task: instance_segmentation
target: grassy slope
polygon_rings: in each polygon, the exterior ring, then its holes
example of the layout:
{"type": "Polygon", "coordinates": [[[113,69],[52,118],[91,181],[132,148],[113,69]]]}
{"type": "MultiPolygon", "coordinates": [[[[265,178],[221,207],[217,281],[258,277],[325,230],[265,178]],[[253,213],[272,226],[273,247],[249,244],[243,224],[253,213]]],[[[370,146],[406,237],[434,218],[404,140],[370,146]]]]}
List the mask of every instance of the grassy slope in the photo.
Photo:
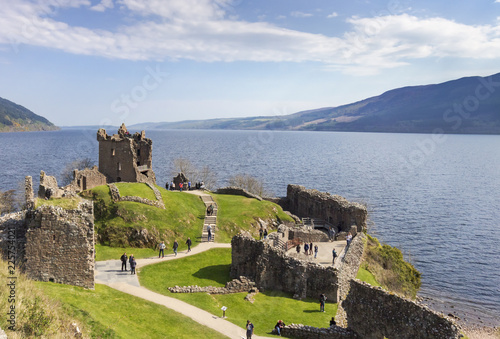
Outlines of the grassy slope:
{"type": "Polygon", "coordinates": [[[330,318],[336,313],[337,304],[327,304],[325,313],[319,312],[319,302],[310,299],[301,301],[293,299],[286,293],[272,291],[256,294],[254,304],[244,300],[246,293],[240,293],[225,295],[211,295],[204,293],[184,294],[168,292],[168,287],[193,285],[204,286],[224,286],[229,279],[231,256],[231,249],[213,249],[193,256],[143,267],[139,273],[141,285],[159,293],[185,301],[218,316],[222,315],[221,306],[229,307],[226,313],[228,320],[243,328],[248,318],[254,323],[256,334],[264,335],[272,330],[278,319],[282,319],[286,324],[299,323],[320,327],[328,327],[330,318]]]}
{"type": "MultiPolygon", "coordinates": [[[[414,266],[404,260],[403,256],[400,250],[394,247],[387,245],[381,245],[377,239],[369,235],[368,238],[361,268],[372,275],[374,281],[379,283],[383,288],[406,296],[411,298],[415,298],[421,283],[421,274],[416,270],[414,266]]],[[[363,274],[363,272],[358,272],[358,274],[363,274]]],[[[368,281],[367,282],[374,285],[372,282],[368,281]]],[[[372,279],[370,276],[366,279],[372,279]]]]}
{"type": "MultiPolygon", "coordinates": [[[[90,193],[95,195],[95,213],[96,217],[95,224],[98,232],[102,232],[106,228],[113,233],[109,243],[105,244],[114,247],[126,247],[130,245],[123,241],[123,228],[135,228],[142,227],[149,230],[155,230],[159,232],[159,239],[163,240],[168,244],[172,244],[176,238],[180,245],[180,250],[184,249],[186,237],[191,237],[193,243],[199,242],[203,225],[204,205],[199,197],[193,195],[177,192],[170,192],[158,186],[165,204],[166,210],[135,202],[120,202],[114,203],[111,199],[108,186],[104,185],[93,188],[90,193]]],[[[118,186],[122,194],[141,196],[150,200],[152,192],[146,185],[138,183],[123,183],[118,186]]]]}
{"type": "Polygon", "coordinates": [[[244,230],[248,231],[256,237],[258,236],[259,225],[257,221],[259,218],[265,221],[274,220],[288,221],[292,222],[294,220],[282,211],[281,207],[269,201],[259,201],[255,199],[248,198],[241,196],[217,194],[212,195],[218,206],[217,229],[217,234],[216,238],[218,242],[229,242],[234,235],[238,234],[240,230],[244,230]]]}
{"type": "Polygon", "coordinates": [[[40,282],[36,284],[49,296],[60,301],[68,314],[79,319],[83,325],[90,333],[92,338],[201,338],[226,338],[217,332],[199,324],[187,317],[159,305],[112,289],[103,285],[97,285],[94,291],[72,286],[40,282]]]}
{"type": "Polygon", "coordinates": [[[80,197],[75,197],[71,198],[51,198],[47,200],[37,198],[35,201],[35,207],[37,208],[43,205],[49,205],[62,207],[64,209],[76,209],[82,200],[80,197]]]}

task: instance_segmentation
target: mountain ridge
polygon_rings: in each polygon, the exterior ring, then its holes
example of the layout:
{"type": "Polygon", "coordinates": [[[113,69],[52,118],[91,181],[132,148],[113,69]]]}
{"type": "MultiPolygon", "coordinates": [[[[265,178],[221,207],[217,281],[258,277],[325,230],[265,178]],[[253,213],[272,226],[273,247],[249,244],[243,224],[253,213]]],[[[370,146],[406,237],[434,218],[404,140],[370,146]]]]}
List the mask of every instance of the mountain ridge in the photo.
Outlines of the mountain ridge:
{"type": "Polygon", "coordinates": [[[0,97],[0,132],[38,131],[58,130],[59,128],[52,123],[47,119],[18,104],[6,99],[0,97]]]}
{"type": "Polygon", "coordinates": [[[139,129],[209,129],[250,130],[287,130],[332,131],[379,132],[419,133],[495,134],[500,134],[500,72],[486,77],[474,76],[464,77],[436,84],[409,86],[389,90],[381,94],[348,104],[332,107],[325,107],[302,111],[282,116],[263,116],[240,118],[232,118],[136,124],[129,127],[139,129]]]}

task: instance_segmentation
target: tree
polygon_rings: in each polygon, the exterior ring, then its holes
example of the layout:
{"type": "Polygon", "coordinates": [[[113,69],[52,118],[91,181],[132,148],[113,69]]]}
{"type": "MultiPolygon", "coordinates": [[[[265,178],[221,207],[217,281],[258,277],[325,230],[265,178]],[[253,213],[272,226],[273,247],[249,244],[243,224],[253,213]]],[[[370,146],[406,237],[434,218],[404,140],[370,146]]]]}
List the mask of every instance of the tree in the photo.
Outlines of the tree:
{"type": "Polygon", "coordinates": [[[263,181],[247,174],[237,174],[229,179],[229,185],[237,187],[242,188],[251,193],[260,196],[268,195],[268,194],[264,187],[263,181]]]}
{"type": "Polygon", "coordinates": [[[178,158],[173,161],[174,169],[172,176],[176,177],[178,173],[183,173],[188,179],[189,180],[193,181],[194,178],[196,173],[196,169],[192,163],[187,159],[183,158],[178,158]]]}
{"type": "Polygon", "coordinates": [[[75,169],[82,170],[86,168],[92,168],[95,164],[93,160],[89,158],[85,158],[81,159],[75,160],[67,164],[61,173],[62,180],[61,185],[61,186],[65,186],[71,183],[73,179],[73,172],[75,169]]]}

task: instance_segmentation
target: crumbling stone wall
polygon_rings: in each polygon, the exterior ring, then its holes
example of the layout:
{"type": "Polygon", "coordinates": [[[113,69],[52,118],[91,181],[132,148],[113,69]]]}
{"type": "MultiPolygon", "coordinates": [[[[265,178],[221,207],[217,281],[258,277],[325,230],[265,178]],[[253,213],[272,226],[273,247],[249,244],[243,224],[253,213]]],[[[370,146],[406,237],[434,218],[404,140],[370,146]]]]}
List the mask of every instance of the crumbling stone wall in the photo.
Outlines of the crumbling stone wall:
{"type": "Polygon", "coordinates": [[[450,339],[459,338],[459,328],[450,320],[424,306],[418,305],[412,301],[357,280],[350,280],[350,292],[342,303],[347,315],[348,326],[363,338],[370,339],[396,338],[401,339],[423,338],[434,339],[450,339]]]}
{"type": "Polygon", "coordinates": [[[131,135],[127,130],[123,123],[116,134],[109,136],[103,128],[99,129],[97,133],[97,139],[99,143],[99,171],[106,176],[108,182],[149,182],[155,185],[156,181],[155,175],[152,169],[152,143],[151,139],[145,137],[145,131],[131,135]]]}
{"type": "Polygon", "coordinates": [[[34,202],[35,202],[33,190],[33,186],[32,177],[30,176],[26,176],[25,179],[25,205],[26,209],[29,209],[34,208],[34,202]]]}
{"type": "Polygon", "coordinates": [[[230,187],[221,188],[217,189],[216,193],[219,194],[238,195],[243,196],[249,198],[253,198],[258,200],[262,202],[263,198],[255,194],[251,193],[246,190],[242,188],[230,186],[230,187]]]}
{"type": "Polygon", "coordinates": [[[94,188],[95,187],[106,184],[106,177],[104,174],[100,173],[97,166],[93,166],[92,169],[87,169],[81,170],[75,169],[73,172],[73,180],[71,184],[75,190],[78,192],[94,188]]]}
{"type": "Polygon", "coordinates": [[[94,288],[94,229],[93,206],[91,202],[83,201],[76,210],[66,210],[56,206],[44,205],[35,210],[27,210],[26,215],[26,222],[27,226],[23,270],[31,279],[74,285],[89,288],[94,288]]]}
{"type": "Polygon", "coordinates": [[[362,205],[357,203],[353,203],[340,196],[327,194],[314,189],[306,189],[305,187],[297,185],[288,185],[286,198],[282,202],[282,207],[294,214],[302,218],[306,217],[322,219],[337,228],[337,232],[346,231],[350,230],[351,225],[356,225],[359,233],[366,228],[367,216],[367,209],[362,205]]]}
{"type": "Polygon", "coordinates": [[[0,247],[3,260],[13,260],[18,267],[20,265],[24,252],[26,226],[25,217],[25,212],[21,211],[0,216],[0,247]]]}
{"type": "Polygon", "coordinates": [[[221,287],[207,286],[201,287],[196,285],[190,286],[181,286],[169,287],[168,290],[172,293],[198,293],[221,294],[226,294],[246,292],[259,292],[256,288],[255,283],[246,277],[242,276],[226,283],[225,287],[221,287]]]}
{"type": "Polygon", "coordinates": [[[53,176],[49,176],[42,170],[40,173],[40,180],[39,184],[38,197],[43,199],[46,198],[58,198],[62,196],[63,192],[58,186],[57,179],[53,176]]]}
{"type": "Polygon", "coordinates": [[[165,207],[162,196],[158,189],[151,184],[147,183],[147,184],[153,191],[157,200],[153,201],[142,197],[134,196],[121,196],[118,189],[116,185],[112,184],[108,184],[113,202],[124,201],[137,202],[163,209],[165,209],[165,207]]]}
{"type": "Polygon", "coordinates": [[[332,326],[328,328],[318,328],[310,326],[299,324],[292,324],[284,327],[281,332],[282,336],[295,338],[306,339],[355,339],[362,338],[354,332],[348,329],[343,328],[338,326],[332,326]]]}
{"type": "Polygon", "coordinates": [[[337,271],[330,266],[326,267],[310,262],[303,261],[287,256],[284,251],[274,247],[266,242],[256,240],[247,235],[241,234],[234,237],[231,242],[232,252],[231,277],[235,278],[241,276],[245,276],[256,283],[256,286],[260,289],[278,290],[291,293],[300,298],[318,298],[321,293],[324,293],[330,301],[337,302],[337,271]]]}
{"type": "Polygon", "coordinates": [[[297,238],[304,242],[328,242],[329,238],[327,234],[321,230],[313,229],[308,229],[301,227],[290,227],[289,230],[289,240],[297,238]]]}
{"type": "Polygon", "coordinates": [[[345,311],[342,306],[342,301],[345,300],[350,290],[350,281],[355,278],[359,269],[361,263],[366,242],[366,235],[363,233],[358,233],[353,239],[342,260],[338,276],[338,289],[339,303],[336,317],[336,321],[340,326],[347,327],[347,316],[345,311]]]}

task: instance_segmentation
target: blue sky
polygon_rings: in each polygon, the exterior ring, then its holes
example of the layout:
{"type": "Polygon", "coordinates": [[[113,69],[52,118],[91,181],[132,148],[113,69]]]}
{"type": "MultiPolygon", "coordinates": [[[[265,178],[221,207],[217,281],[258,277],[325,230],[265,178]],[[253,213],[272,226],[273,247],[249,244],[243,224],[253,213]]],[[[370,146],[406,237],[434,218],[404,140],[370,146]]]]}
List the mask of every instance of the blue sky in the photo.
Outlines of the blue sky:
{"type": "Polygon", "coordinates": [[[500,72],[500,0],[452,1],[423,1],[257,0],[18,0],[14,1],[0,0],[0,96],[22,105],[60,126],[119,124],[266,115],[282,115],[308,109],[346,104],[404,86],[436,83],[472,75],[488,75],[500,72]]]}

